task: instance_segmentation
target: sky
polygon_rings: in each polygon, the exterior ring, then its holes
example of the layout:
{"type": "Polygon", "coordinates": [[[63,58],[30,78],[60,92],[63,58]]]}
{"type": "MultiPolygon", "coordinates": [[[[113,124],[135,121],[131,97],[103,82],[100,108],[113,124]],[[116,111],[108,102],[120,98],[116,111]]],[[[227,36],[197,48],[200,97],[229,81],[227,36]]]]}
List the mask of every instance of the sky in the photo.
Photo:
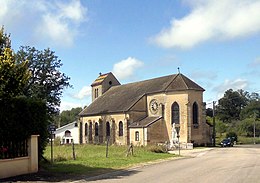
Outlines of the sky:
{"type": "Polygon", "coordinates": [[[231,89],[235,90],[242,89],[251,92],[260,92],[260,0],[141,0],[80,0],[0,0],[0,25],[4,25],[5,31],[11,34],[12,48],[16,51],[22,46],[32,46],[39,50],[49,48],[54,51],[63,64],[60,70],[70,77],[70,82],[74,87],[64,90],[61,100],[60,111],[67,110],[76,107],[83,107],[91,103],[91,83],[102,73],[112,72],[122,84],[154,78],[178,73],[178,66],[181,73],[193,80],[205,89],[204,100],[208,105],[221,98],[226,90],[231,89]]]}

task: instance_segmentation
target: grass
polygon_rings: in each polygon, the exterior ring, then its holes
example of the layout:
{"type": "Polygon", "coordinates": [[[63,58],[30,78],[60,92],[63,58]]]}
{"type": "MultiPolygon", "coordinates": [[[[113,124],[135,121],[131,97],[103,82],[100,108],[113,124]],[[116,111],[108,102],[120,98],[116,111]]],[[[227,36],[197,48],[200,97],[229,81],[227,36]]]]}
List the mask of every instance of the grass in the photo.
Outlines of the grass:
{"type": "MultiPolygon", "coordinates": [[[[72,150],[72,146],[54,146],[53,149],[54,162],[52,165],[48,164],[42,164],[43,167],[49,171],[59,173],[82,174],[94,175],[115,170],[126,168],[131,166],[156,160],[169,158],[175,155],[164,153],[156,153],[149,151],[149,147],[134,147],[134,155],[126,157],[127,146],[117,146],[113,145],[108,147],[108,158],[106,158],[106,145],[75,145],[76,160],[73,160],[72,150]]],[[[44,157],[49,160],[51,160],[51,153],[50,146],[47,147],[44,153],[44,157]]]]}

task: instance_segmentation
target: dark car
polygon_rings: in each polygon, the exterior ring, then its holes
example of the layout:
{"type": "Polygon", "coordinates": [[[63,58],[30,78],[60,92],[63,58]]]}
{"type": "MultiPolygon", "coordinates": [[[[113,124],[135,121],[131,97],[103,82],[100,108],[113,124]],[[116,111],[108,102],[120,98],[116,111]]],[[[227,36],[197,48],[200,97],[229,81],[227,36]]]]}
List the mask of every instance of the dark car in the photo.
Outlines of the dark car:
{"type": "Polygon", "coordinates": [[[221,147],[233,147],[233,143],[231,139],[229,138],[222,140],[221,143],[221,147]]]}

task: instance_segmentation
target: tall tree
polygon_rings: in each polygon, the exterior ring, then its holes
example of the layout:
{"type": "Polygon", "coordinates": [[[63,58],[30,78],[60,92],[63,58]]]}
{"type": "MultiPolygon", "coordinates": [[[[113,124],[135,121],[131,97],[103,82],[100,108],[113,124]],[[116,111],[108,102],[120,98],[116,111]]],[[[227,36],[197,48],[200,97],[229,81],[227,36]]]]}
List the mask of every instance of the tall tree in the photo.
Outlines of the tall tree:
{"type": "Polygon", "coordinates": [[[247,105],[248,101],[247,94],[242,90],[236,91],[232,91],[234,90],[230,89],[225,92],[224,97],[223,96],[220,100],[219,98],[218,104],[216,110],[218,118],[224,122],[229,122],[232,120],[237,120],[239,119],[241,110],[247,105]]]}
{"type": "Polygon", "coordinates": [[[20,94],[21,94],[22,89],[26,84],[27,83],[30,76],[30,73],[28,69],[28,62],[26,61],[21,63],[17,63],[14,56],[10,43],[11,43],[9,36],[7,36],[4,32],[3,26],[0,32],[0,98],[8,98],[16,96],[20,94]]]}
{"type": "Polygon", "coordinates": [[[44,100],[46,103],[50,117],[54,114],[58,113],[59,109],[58,108],[60,104],[60,97],[62,96],[63,88],[70,87],[69,80],[70,78],[63,73],[59,70],[62,65],[61,60],[59,60],[54,51],[49,50],[51,49],[37,50],[36,48],[28,46],[22,46],[16,55],[17,60],[21,63],[27,60],[29,69],[31,73],[31,76],[27,85],[24,87],[23,92],[24,96],[33,97],[44,100]]]}

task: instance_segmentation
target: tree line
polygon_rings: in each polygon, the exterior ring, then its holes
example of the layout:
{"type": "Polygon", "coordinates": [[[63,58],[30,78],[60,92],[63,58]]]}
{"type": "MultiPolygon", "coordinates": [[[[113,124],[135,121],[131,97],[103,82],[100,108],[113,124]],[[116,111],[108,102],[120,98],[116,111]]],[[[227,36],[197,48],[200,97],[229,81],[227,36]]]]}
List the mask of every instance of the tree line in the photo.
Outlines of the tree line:
{"type": "MultiPolygon", "coordinates": [[[[255,125],[256,136],[260,136],[260,124],[259,120],[260,116],[260,95],[256,92],[251,93],[247,91],[240,89],[236,91],[230,89],[224,92],[224,96],[218,100],[218,105],[217,103],[215,112],[216,122],[216,131],[221,134],[228,132],[236,132],[238,135],[252,137],[253,135],[254,127],[255,125]]],[[[207,112],[207,117],[210,122],[213,116],[213,109],[208,107],[207,112]]]]}

